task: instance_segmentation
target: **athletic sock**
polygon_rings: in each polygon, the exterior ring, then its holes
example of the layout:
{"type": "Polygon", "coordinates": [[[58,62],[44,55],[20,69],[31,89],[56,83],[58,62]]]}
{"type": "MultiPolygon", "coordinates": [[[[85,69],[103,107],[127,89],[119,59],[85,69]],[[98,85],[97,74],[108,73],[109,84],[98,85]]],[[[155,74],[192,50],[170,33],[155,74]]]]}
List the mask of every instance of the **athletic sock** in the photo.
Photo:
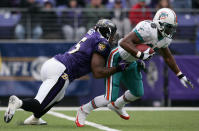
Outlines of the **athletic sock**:
{"type": "Polygon", "coordinates": [[[140,98],[141,97],[137,97],[132,94],[131,94],[129,90],[128,90],[123,94],[125,95],[123,95],[117,99],[114,103],[116,107],[121,108],[125,106],[125,104],[129,103],[136,100],[140,98]]]}
{"type": "Polygon", "coordinates": [[[35,113],[40,112],[41,108],[40,110],[40,104],[38,100],[30,98],[26,98],[28,99],[22,99],[22,103],[23,103],[21,107],[23,109],[26,111],[29,111],[35,113]]]}
{"type": "Polygon", "coordinates": [[[60,102],[56,102],[54,103],[45,109],[39,112],[34,113],[34,115],[36,118],[40,118],[45,114],[55,105],[59,103],[60,102]]]}
{"type": "Polygon", "coordinates": [[[105,99],[104,95],[100,95],[102,96],[98,96],[96,97],[88,103],[82,106],[84,112],[85,111],[87,113],[89,113],[93,110],[97,108],[105,106],[110,103],[109,101],[105,99]]]}

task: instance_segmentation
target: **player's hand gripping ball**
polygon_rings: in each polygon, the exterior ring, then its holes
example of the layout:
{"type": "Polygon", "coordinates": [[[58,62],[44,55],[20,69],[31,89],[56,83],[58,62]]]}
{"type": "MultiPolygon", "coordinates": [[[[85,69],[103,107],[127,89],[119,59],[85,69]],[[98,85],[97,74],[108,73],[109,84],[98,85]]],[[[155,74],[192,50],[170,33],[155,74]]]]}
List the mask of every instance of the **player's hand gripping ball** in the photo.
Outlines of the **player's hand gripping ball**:
{"type": "Polygon", "coordinates": [[[137,46],[136,44],[136,49],[140,51],[141,53],[140,57],[138,58],[142,60],[147,60],[151,58],[155,53],[155,52],[152,48],[145,44],[138,44],[137,46]]]}

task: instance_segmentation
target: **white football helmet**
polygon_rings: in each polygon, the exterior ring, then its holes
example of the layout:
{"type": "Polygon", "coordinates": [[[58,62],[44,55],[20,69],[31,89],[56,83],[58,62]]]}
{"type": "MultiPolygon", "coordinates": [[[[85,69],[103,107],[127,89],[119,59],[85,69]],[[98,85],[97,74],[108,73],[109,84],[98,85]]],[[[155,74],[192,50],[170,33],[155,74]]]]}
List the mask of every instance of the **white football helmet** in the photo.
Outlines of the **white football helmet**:
{"type": "Polygon", "coordinates": [[[175,13],[172,9],[166,8],[161,8],[163,9],[159,9],[156,13],[153,19],[153,20],[156,24],[158,29],[164,38],[165,37],[172,38],[173,34],[176,32],[177,22],[177,17],[175,13]]]}

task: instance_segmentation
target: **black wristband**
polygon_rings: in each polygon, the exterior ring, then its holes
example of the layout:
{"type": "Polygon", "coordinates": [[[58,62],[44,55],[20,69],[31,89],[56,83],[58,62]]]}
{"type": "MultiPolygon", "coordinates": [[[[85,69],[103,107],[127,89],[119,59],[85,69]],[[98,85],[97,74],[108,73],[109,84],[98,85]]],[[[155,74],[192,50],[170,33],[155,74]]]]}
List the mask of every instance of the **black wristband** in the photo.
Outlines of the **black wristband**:
{"type": "Polygon", "coordinates": [[[140,58],[138,59],[143,59],[144,55],[145,54],[141,52],[140,58]]]}
{"type": "Polygon", "coordinates": [[[182,74],[177,77],[180,79],[184,77],[186,75],[182,74]]]}

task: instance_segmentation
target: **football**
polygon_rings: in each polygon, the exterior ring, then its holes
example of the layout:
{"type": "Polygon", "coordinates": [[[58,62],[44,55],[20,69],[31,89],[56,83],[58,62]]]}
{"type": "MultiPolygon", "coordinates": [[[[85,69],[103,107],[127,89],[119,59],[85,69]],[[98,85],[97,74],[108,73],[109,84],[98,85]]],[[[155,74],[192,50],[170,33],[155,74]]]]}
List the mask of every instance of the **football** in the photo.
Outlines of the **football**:
{"type": "Polygon", "coordinates": [[[145,44],[138,44],[136,45],[136,49],[137,49],[142,52],[146,51],[149,47],[150,49],[149,53],[152,54],[154,53],[154,50],[152,48],[145,44]]]}

